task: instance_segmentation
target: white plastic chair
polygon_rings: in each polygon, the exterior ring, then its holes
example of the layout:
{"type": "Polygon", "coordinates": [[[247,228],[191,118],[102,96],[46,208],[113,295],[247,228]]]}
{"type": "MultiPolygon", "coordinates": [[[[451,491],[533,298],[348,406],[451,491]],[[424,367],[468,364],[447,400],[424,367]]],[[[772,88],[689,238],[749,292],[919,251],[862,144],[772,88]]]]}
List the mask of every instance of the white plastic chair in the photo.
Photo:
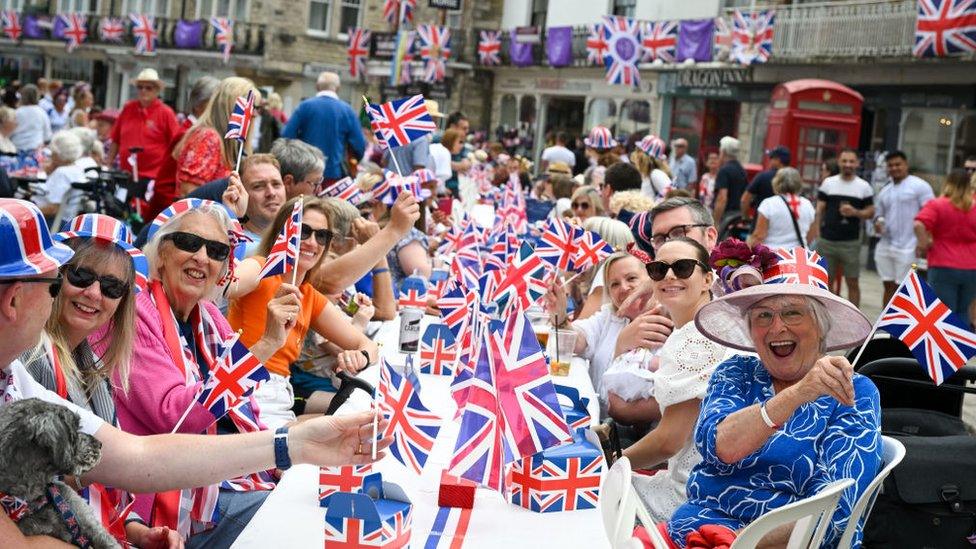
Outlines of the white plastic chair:
{"type": "Polygon", "coordinates": [[[826,533],[831,517],[844,490],[855,482],[851,479],[841,479],[828,485],[815,495],[779,508],[764,514],[741,531],[732,545],[731,549],[753,549],[765,535],[783,524],[795,523],[787,548],[818,548],[826,533]]]}
{"type": "Polygon", "coordinates": [[[632,485],[632,473],[628,457],[622,457],[614,463],[605,476],[600,494],[600,506],[606,533],[612,548],[617,549],[640,547],[640,542],[633,537],[633,530],[637,518],[644,525],[655,549],[668,549],[668,545],[661,536],[632,485]]]}
{"type": "Polygon", "coordinates": [[[884,480],[891,472],[905,457],[906,450],[903,444],[896,439],[886,436],[882,436],[883,458],[883,467],[866,489],[852,509],[850,518],[843,534],[838,544],[838,548],[843,549],[850,548],[859,522],[863,519],[865,524],[870,514],[884,480]]]}

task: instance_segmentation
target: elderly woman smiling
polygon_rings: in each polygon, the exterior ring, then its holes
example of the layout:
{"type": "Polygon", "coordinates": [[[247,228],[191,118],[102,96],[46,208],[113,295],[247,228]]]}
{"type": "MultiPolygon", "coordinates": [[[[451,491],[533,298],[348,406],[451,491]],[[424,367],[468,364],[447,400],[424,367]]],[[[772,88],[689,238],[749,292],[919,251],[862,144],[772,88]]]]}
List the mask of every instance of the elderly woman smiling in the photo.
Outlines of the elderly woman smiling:
{"type": "MultiPolygon", "coordinates": [[[[853,505],[879,470],[881,454],[879,393],[869,379],[856,374],[847,359],[824,353],[856,346],[869,333],[870,323],[851,303],[828,292],[825,281],[810,275],[811,284],[798,282],[787,260],[783,259],[764,274],[765,283],[730,293],[700,309],[695,322],[707,338],[737,350],[754,351],[758,356],[735,356],[720,364],[712,376],[695,431],[695,442],[703,461],[693,469],[687,484],[688,502],[677,509],[668,524],[668,534],[677,545],[684,546],[687,535],[704,525],[720,525],[736,532],[765,513],[814,494],[833,481],[852,477],[856,483],[845,491],[827,531],[824,546],[834,546],[844,530],[853,505]]],[[[764,541],[774,545],[785,545],[793,527],[789,524],[771,533],[764,541]]],[[[808,264],[819,259],[808,255],[808,264]]],[[[854,542],[859,545],[860,527],[854,542]]]]}

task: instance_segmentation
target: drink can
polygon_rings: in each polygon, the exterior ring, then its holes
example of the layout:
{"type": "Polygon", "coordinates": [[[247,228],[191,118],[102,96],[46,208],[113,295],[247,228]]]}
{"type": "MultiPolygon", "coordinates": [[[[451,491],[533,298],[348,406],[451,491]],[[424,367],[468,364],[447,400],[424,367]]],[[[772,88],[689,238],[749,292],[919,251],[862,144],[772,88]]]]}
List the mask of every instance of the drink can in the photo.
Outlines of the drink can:
{"type": "Polygon", "coordinates": [[[399,350],[403,353],[415,353],[418,349],[418,344],[420,337],[420,326],[424,311],[416,308],[404,308],[400,312],[399,350]]]}

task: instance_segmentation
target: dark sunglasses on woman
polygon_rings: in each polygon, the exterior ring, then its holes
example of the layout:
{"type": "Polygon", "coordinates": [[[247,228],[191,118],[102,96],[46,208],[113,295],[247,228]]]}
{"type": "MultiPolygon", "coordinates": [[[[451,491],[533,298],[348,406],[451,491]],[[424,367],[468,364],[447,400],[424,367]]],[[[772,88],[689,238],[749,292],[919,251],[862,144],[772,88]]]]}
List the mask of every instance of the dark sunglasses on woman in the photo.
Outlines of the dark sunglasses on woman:
{"type": "Polygon", "coordinates": [[[301,227],[301,240],[306,240],[314,234],[316,242],[321,246],[327,249],[329,247],[335,233],[328,229],[313,229],[308,225],[302,222],[301,227]]]}
{"type": "Polygon", "coordinates": [[[217,261],[222,261],[226,260],[230,252],[230,246],[225,243],[207,239],[191,233],[177,231],[166,235],[162,239],[171,241],[177,249],[190,253],[195,253],[203,246],[205,246],[207,255],[210,259],[217,261]]]}
{"type": "Polygon", "coordinates": [[[87,288],[97,281],[99,283],[101,295],[111,299],[118,299],[124,296],[129,290],[129,285],[125,282],[111,275],[99,275],[92,270],[84,267],[78,267],[72,266],[65,269],[64,273],[68,283],[75,287],[82,289],[87,288]]]}
{"type": "Polygon", "coordinates": [[[591,206],[591,204],[587,202],[572,202],[571,205],[571,209],[575,210],[577,209],[588,210],[591,206]]]}
{"type": "Polygon", "coordinates": [[[696,266],[701,266],[704,273],[710,271],[709,266],[695,259],[686,259],[677,260],[670,264],[662,261],[653,261],[645,266],[650,278],[655,281],[660,281],[664,279],[668,271],[672,269],[677,279],[686,279],[690,277],[694,271],[696,266]]]}

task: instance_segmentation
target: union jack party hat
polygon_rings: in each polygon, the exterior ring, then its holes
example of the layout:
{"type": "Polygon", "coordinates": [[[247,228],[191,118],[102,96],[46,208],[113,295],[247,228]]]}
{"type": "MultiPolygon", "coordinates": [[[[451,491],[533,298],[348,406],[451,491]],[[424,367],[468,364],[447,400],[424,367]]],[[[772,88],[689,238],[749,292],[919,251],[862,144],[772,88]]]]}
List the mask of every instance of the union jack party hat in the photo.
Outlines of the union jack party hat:
{"type": "Polygon", "coordinates": [[[660,159],[665,159],[665,142],[657,136],[648,134],[637,143],[637,147],[649,156],[660,159]]]}
{"type": "Polygon", "coordinates": [[[702,334],[713,341],[738,350],[755,352],[755,346],[751,336],[746,313],[754,305],[767,298],[781,296],[805,296],[815,300],[825,307],[831,323],[830,327],[821,326],[822,336],[825,340],[825,351],[832,351],[851,348],[861,343],[871,332],[871,323],[860,310],[848,301],[830,292],[826,283],[827,275],[826,262],[815,252],[801,247],[776,249],[777,261],[771,265],[764,266],[763,283],[725,294],[702,307],[695,318],[696,326],[702,334]]]}
{"type": "Polygon", "coordinates": [[[4,244],[0,249],[0,277],[16,277],[36,275],[54,271],[70,260],[74,253],[72,249],[52,239],[42,213],[33,203],[16,199],[0,199],[0,239],[4,244]]]}
{"type": "Polygon", "coordinates": [[[590,131],[587,138],[584,139],[585,145],[590,148],[604,150],[612,148],[618,144],[612,135],[611,131],[607,128],[603,126],[595,126],[590,131]]]}
{"type": "Polygon", "coordinates": [[[142,251],[132,245],[132,239],[131,234],[125,224],[118,220],[109,216],[93,213],[79,215],[66,223],[63,231],[54,235],[54,239],[60,242],[73,238],[93,238],[114,244],[127,253],[132,259],[135,272],[136,292],[144,289],[148,282],[149,271],[148,262],[142,251]]]}

